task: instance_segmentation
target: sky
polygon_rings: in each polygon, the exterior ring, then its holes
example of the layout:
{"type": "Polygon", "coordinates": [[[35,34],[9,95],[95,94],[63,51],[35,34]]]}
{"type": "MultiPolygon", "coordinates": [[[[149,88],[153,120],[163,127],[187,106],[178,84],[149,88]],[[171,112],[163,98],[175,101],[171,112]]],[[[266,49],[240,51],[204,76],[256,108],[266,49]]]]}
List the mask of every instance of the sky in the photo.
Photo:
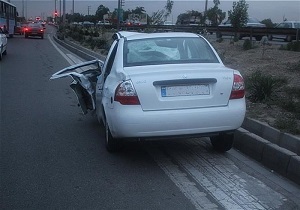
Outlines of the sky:
{"type": "MultiPolygon", "coordinates": [[[[284,18],[288,20],[300,20],[300,0],[278,1],[280,0],[267,0],[263,1],[255,0],[246,0],[249,6],[248,11],[249,16],[261,20],[270,18],[275,23],[281,22],[284,18]]],[[[45,19],[49,16],[53,15],[55,8],[55,3],[58,12],[63,10],[63,0],[10,0],[10,2],[16,5],[20,16],[24,16],[28,18],[32,17],[33,18],[39,16],[45,19]]],[[[96,0],[74,0],[74,12],[85,15],[89,14],[94,15],[98,8],[101,4],[108,8],[112,11],[117,8],[118,2],[117,0],[108,0],[104,1],[96,0]]],[[[205,10],[205,0],[173,0],[174,3],[171,15],[168,19],[174,22],[176,22],[178,15],[191,10],[195,10],[201,12],[205,10]]],[[[164,8],[166,4],[167,0],[125,0],[124,10],[130,9],[134,9],[137,7],[143,7],[150,16],[155,12],[164,8]]],[[[219,8],[223,10],[223,12],[227,12],[232,9],[233,0],[220,0],[219,8]]],[[[73,0],[66,0],[66,13],[71,13],[72,11],[73,0]]],[[[213,0],[208,0],[208,8],[213,7],[213,0]]]]}

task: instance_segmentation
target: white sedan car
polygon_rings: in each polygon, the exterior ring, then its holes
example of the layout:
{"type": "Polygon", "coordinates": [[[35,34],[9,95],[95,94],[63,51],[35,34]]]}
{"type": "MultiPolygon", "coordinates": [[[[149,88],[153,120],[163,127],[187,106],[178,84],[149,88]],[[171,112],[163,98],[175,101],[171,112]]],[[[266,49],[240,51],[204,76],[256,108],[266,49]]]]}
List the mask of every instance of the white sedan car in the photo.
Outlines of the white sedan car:
{"type": "Polygon", "coordinates": [[[5,33],[2,29],[1,27],[0,29],[0,60],[2,60],[3,55],[6,55],[7,53],[7,37],[5,33]]]}
{"type": "Polygon", "coordinates": [[[200,35],[189,33],[140,33],[124,31],[114,34],[114,41],[104,62],[97,60],[87,62],[68,67],[52,75],[51,80],[67,76],[71,76],[74,80],[71,85],[79,100],[83,113],[87,113],[90,110],[95,110],[99,121],[104,123],[106,132],[106,147],[108,151],[113,152],[118,151],[123,140],[135,138],[141,140],[169,138],[182,138],[207,136],[216,150],[224,152],[232,148],[233,142],[233,132],[240,127],[244,119],[246,110],[245,99],[244,81],[239,71],[225,67],[217,53],[207,40],[200,35]],[[89,65],[90,69],[84,71],[89,65]]]}

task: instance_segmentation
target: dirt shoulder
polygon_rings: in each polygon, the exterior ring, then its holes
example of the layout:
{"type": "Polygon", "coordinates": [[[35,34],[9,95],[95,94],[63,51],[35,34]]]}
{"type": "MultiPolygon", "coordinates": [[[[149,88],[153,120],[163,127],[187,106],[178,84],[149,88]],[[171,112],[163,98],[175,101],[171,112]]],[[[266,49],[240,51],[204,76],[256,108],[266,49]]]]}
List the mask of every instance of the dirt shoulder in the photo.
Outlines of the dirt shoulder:
{"type": "Polygon", "coordinates": [[[232,44],[229,40],[225,40],[220,43],[215,41],[211,41],[212,44],[218,52],[226,66],[235,69],[239,70],[247,83],[247,78],[254,72],[258,70],[265,74],[269,75],[275,78],[286,78],[287,84],[276,92],[272,100],[270,101],[259,103],[254,103],[247,99],[247,116],[269,124],[271,126],[279,129],[285,132],[289,132],[294,134],[300,136],[300,121],[299,110],[287,111],[286,109],[282,108],[282,104],[288,104],[292,99],[297,105],[294,109],[299,109],[300,99],[300,52],[281,50],[279,45],[272,45],[262,46],[259,42],[255,42],[254,49],[244,50],[243,47],[244,39],[232,44]],[[296,98],[287,92],[287,89],[298,92],[299,93],[295,93],[296,98]]]}

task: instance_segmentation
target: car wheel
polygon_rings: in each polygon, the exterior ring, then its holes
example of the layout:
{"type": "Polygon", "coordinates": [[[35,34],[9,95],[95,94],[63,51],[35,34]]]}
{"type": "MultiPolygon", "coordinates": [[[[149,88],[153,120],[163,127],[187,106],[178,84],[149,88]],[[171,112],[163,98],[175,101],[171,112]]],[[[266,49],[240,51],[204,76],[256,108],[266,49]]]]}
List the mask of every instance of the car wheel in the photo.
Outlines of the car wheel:
{"type": "Polygon", "coordinates": [[[261,41],[262,40],[262,36],[255,36],[256,41],[261,41]]]}
{"type": "Polygon", "coordinates": [[[287,36],[286,39],[287,42],[291,42],[292,41],[292,37],[291,36],[287,36]]]}
{"type": "Polygon", "coordinates": [[[210,137],[211,141],[211,143],[214,149],[219,152],[225,152],[231,149],[233,145],[234,137],[234,135],[232,134],[222,133],[217,136],[210,137]]]}
{"type": "Polygon", "coordinates": [[[6,49],[3,53],[3,55],[7,55],[7,51],[6,49]]]}
{"type": "Polygon", "coordinates": [[[28,34],[25,34],[25,38],[28,38],[28,34]]]}
{"type": "Polygon", "coordinates": [[[111,133],[107,121],[105,123],[105,144],[107,151],[111,153],[118,152],[120,149],[121,148],[120,144],[120,142],[121,144],[120,139],[114,138],[111,133]]]}
{"type": "Polygon", "coordinates": [[[41,39],[44,39],[44,36],[41,36],[41,39]]]}
{"type": "Polygon", "coordinates": [[[273,37],[272,35],[268,35],[268,40],[271,41],[272,41],[273,37]]]}

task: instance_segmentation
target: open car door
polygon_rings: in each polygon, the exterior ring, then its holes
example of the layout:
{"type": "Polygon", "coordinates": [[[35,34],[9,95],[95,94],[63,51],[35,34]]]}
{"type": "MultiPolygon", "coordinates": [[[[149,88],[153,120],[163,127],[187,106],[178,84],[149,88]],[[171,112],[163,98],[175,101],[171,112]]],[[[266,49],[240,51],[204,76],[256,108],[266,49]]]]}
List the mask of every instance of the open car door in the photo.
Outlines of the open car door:
{"type": "Polygon", "coordinates": [[[69,76],[73,78],[73,82],[69,85],[73,90],[77,96],[79,104],[84,114],[87,114],[88,110],[96,110],[95,98],[95,94],[97,81],[98,77],[101,73],[103,65],[103,61],[99,60],[93,60],[70,66],[59,71],[53,74],[50,79],[52,80],[69,76]]]}

